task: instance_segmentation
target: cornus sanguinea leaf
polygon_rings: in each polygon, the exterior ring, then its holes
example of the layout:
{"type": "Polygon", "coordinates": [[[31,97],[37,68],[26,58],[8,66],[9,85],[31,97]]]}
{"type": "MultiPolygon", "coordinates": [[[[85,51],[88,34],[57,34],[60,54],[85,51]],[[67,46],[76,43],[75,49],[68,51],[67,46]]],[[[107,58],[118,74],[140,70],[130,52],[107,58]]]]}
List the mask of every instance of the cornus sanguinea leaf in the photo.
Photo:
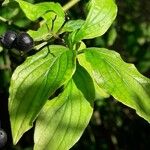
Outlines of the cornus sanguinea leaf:
{"type": "Polygon", "coordinates": [[[27,17],[28,18],[32,21],[34,21],[38,19],[39,18],[43,18],[43,21],[39,22],[39,26],[38,30],[29,30],[28,32],[34,39],[34,41],[44,40],[45,38],[54,36],[59,29],[60,29],[63,24],[65,20],[65,13],[63,10],[63,9],[59,3],[49,2],[43,2],[35,4],[32,4],[28,2],[22,0],[18,0],[16,1],[20,4],[19,5],[27,17]],[[51,34],[50,32],[51,30],[51,34]]]}
{"type": "Polygon", "coordinates": [[[60,16],[64,17],[65,15],[63,10],[59,3],[49,2],[44,2],[36,4],[32,4],[22,0],[16,0],[19,4],[22,10],[23,10],[25,14],[30,20],[34,21],[38,19],[39,17],[43,17],[43,15],[50,11],[56,12],[55,13],[59,16],[60,16]]]}
{"type": "Polygon", "coordinates": [[[78,140],[82,134],[87,125],[88,124],[92,114],[93,109],[94,93],[94,86],[91,78],[88,74],[85,69],[80,66],[78,66],[78,68],[72,80],[64,87],[64,91],[57,97],[52,100],[48,101],[42,110],[37,120],[35,130],[34,139],[35,143],[34,150],[50,149],[53,150],[59,149],[62,150],[67,150],[71,148],[78,140]]]}
{"type": "Polygon", "coordinates": [[[24,63],[17,68],[13,74],[11,81],[10,90],[9,89],[10,94],[9,101],[9,109],[11,124],[13,139],[14,145],[18,141],[23,134],[25,132],[32,127],[32,124],[42,107],[45,103],[49,96],[54,93],[56,89],[57,89],[68,81],[72,76],[74,72],[75,68],[75,55],[73,52],[62,46],[49,46],[50,50],[54,54],[48,53],[48,49],[46,48],[42,50],[33,56],[29,57],[24,63]]]}
{"type": "Polygon", "coordinates": [[[116,16],[117,12],[117,7],[114,1],[115,0],[90,0],[88,8],[89,8],[89,12],[85,21],[79,30],[79,31],[76,32],[74,39],[75,42],[77,42],[83,39],[89,39],[97,37],[103,35],[108,29],[114,20],[116,16]]]}
{"type": "Polygon", "coordinates": [[[144,118],[145,119],[149,122],[150,122],[150,80],[142,75],[138,72],[134,65],[125,63],[121,58],[119,54],[113,51],[108,50],[103,48],[89,48],[84,50],[84,53],[79,56],[79,60],[80,64],[86,68],[89,71],[93,78],[99,86],[100,87],[104,89],[110,94],[116,98],[119,101],[132,108],[136,110],[137,114],[144,118]],[[87,64],[83,62],[86,62],[82,60],[86,60],[87,64]]]}

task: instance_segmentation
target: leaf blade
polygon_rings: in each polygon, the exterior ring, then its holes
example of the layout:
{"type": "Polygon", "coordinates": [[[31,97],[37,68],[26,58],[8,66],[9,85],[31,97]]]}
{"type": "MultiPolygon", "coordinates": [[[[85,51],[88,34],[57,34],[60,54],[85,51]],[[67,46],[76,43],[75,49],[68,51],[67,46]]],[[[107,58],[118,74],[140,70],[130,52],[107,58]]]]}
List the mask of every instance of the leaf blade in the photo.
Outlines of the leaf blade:
{"type": "Polygon", "coordinates": [[[83,39],[89,39],[97,37],[103,35],[108,29],[114,20],[116,16],[117,12],[117,8],[115,2],[114,4],[114,0],[91,0],[89,4],[89,12],[85,22],[78,32],[76,34],[74,41],[77,42],[83,39]]]}
{"type": "Polygon", "coordinates": [[[66,32],[71,32],[78,29],[83,25],[84,21],[84,20],[79,19],[77,20],[70,20],[67,22],[66,23],[63,28],[62,27],[61,33],[66,32]]]}
{"type": "MultiPolygon", "coordinates": [[[[142,75],[138,72],[134,65],[125,63],[121,58],[119,54],[113,51],[101,48],[90,48],[85,50],[85,54],[82,54],[82,58],[87,60],[91,67],[92,67],[92,71],[91,72],[92,76],[100,87],[104,89],[110,94],[116,98],[119,101],[132,108],[136,110],[137,114],[139,115],[145,119],[149,122],[150,122],[150,80],[142,75]]],[[[87,65],[86,67],[81,61],[81,65],[85,67],[86,69],[87,65]]]]}
{"type": "Polygon", "coordinates": [[[34,21],[40,18],[41,16],[43,19],[43,20],[39,22],[39,27],[36,31],[34,30],[29,30],[28,33],[33,37],[35,41],[39,41],[44,40],[53,36],[56,36],[56,34],[59,30],[63,24],[65,20],[65,14],[60,4],[59,3],[49,2],[45,2],[34,4],[29,3],[22,0],[16,0],[19,4],[20,8],[22,9],[26,16],[26,17],[32,21],[34,21]]]}
{"type": "Polygon", "coordinates": [[[25,132],[32,127],[32,124],[42,107],[45,103],[49,96],[53,94],[54,91],[69,80],[73,74],[75,67],[75,56],[73,52],[62,46],[56,46],[52,45],[54,46],[50,46],[51,51],[55,55],[57,55],[57,57],[52,56],[46,49],[43,50],[33,56],[29,57],[22,65],[17,68],[12,77],[11,81],[9,103],[9,110],[13,139],[14,143],[18,143],[17,142],[23,134],[25,132]]]}
{"type": "MultiPolygon", "coordinates": [[[[89,91],[88,89],[86,92],[87,86],[82,94],[79,89],[81,89],[82,85],[77,82],[75,84],[75,80],[79,79],[81,82],[81,77],[83,80],[82,74],[78,74],[80,73],[84,70],[85,76],[85,77],[89,82],[90,78],[87,72],[81,67],[79,67],[73,78],[75,78],[69,82],[65,89],[63,93],[61,94],[56,98],[48,102],[44,107],[44,108],[38,118],[36,125],[34,138],[35,144],[34,150],[49,149],[53,150],[60,149],[67,150],[71,148],[77,141],[81,135],[83,131],[87,125],[91,117],[93,108],[92,108],[94,96],[90,95],[90,98],[89,96],[85,96],[89,91]],[[85,97],[88,97],[88,100],[85,99],[85,97]],[[83,95],[84,92],[85,95],[83,95]]],[[[90,85],[94,87],[91,81],[90,85]]],[[[90,91],[90,93],[91,93],[95,91],[90,91]]],[[[89,83],[85,83],[86,85],[89,83]]]]}
{"type": "Polygon", "coordinates": [[[64,18],[65,15],[63,10],[59,3],[49,2],[44,2],[36,4],[32,4],[28,2],[21,0],[16,0],[19,4],[21,8],[24,12],[27,17],[31,20],[34,21],[46,14],[47,12],[51,11],[55,12],[58,16],[60,16],[64,18]]]}

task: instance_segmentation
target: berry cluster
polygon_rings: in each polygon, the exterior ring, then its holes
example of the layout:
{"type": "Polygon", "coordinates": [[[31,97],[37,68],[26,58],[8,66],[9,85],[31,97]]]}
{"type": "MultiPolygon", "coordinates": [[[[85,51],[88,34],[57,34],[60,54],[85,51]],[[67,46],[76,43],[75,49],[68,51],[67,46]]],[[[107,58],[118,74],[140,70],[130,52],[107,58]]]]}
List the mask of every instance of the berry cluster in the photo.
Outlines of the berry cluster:
{"type": "Polygon", "coordinates": [[[0,41],[3,47],[8,49],[12,49],[13,48],[17,49],[21,51],[28,51],[32,49],[33,48],[34,42],[31,36],[28,34],[24,32],[22,32],[18,34],[16,32],[12,31],[8,31],[1,37],[0,41]]]}

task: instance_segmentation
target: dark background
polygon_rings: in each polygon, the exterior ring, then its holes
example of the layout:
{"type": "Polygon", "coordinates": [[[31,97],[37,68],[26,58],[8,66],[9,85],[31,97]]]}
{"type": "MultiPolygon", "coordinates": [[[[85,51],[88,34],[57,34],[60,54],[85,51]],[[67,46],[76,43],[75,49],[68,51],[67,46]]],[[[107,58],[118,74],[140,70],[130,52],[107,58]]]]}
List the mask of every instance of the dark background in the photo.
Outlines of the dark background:
{"type": "MultiPolygon", "coordinates": [[[[150,124],[143,119],[136,115],[135,111],[122,104],[118,102],[112,97],[105,99],[97,99],[95,102],[95,107],[93,116],[89,124],[84,133],[79,141],[71,150],[78,150],[82,149],[91,150],[146,150],[150,149],[150,124]]],[[[91,40],[85,40],[86,46],[92,46],[103,47],[114,50],[120,53],[123,59],[127,62],[134,63],[138,70],[143,74],[148,77],[150,77],[150,15],[150,0],[117,0],[116,2],[118,6],[118,14],[116,20],[106,34],[101,37],[96,38],[91,40]]],[[[12,144],[9,120],[7,104],[8,102],[8,92],[9,82],[11,75],[13,71],[24,59],[19,56],[15,56],[10,53],[11,68],[7,68],[3,69],[3,65],[7,62],[8,63],[9,59],[5,56],[1,46],[0,49],[0,113],[1,127],[7,132],[8,136],[8,142],[4,149],[9,150],[13,149],[16,150],[28,150],[32,149],[33,143],[33,129],[32,129],[26,133],[17,145],[13,147],[12,144]]],[[[27,20],[25,16],[21,11],[16,3],[11,3],[5,6],[0,6],[0,15],[8,20],[5,22],[0,20],[0,36],[9,29],[21,30],[25,31],[30,28],[32,23],[28,20],[27,20]]],[[[67,15],[72,19],[84,19],[85,15],[84,10],[85,6],[84,4],[89,0],[81,0],[81,2],[76,5],[67,12],[67,15]]],[[[63,6],[68,0],[58,1],[60,0],[55,0],[55,2],[60,2],[63,6]]],[[[35,2],[42,2],[42,0],[36,0],[35,2]]],[[[27,0],[33,3],[33,0],[27,0]]]]}

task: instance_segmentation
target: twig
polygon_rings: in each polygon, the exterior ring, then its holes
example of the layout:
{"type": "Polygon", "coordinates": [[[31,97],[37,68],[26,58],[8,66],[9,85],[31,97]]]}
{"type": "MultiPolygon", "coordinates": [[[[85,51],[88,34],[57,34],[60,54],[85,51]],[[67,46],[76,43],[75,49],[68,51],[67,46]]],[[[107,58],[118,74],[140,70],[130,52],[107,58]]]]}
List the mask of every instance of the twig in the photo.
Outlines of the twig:
{"type": "Polygon", "coordinates": [[[8,20],[0,16],[0,21],[5,22],[9,21],[8,20]]]}
{"type": "Polygon", "coordinates": [[[63,10],[66,11],[70,9],[72,7],[81,0],[72,0],[63,6],[63,10]]]}

